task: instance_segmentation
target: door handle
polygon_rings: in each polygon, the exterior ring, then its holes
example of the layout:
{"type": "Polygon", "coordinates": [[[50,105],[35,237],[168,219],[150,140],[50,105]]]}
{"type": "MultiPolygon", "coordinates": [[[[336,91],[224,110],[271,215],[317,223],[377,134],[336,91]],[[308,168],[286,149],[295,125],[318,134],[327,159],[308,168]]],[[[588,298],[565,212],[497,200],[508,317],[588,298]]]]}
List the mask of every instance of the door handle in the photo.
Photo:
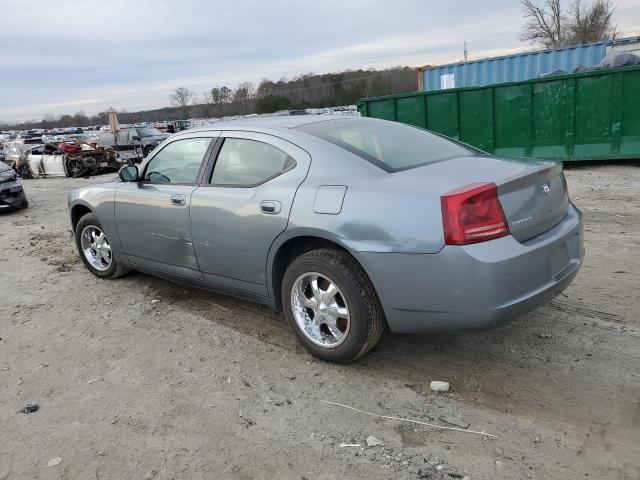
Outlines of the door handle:
{"type": "Polygon", "coordinates": [[[266,200],[261,202],[259,208],[261,212],[267,214],[276,214],[280,213],[282,207],[281,202],[277,201],[266,200]]]}
{"type": "Polygon", "coordinates": [[[180,206],[184,206],[186,202],[186,198],[185,195],[177,194],[173,194],[175,195],[171,195],[171,201],[172,205],[180,206]]]}

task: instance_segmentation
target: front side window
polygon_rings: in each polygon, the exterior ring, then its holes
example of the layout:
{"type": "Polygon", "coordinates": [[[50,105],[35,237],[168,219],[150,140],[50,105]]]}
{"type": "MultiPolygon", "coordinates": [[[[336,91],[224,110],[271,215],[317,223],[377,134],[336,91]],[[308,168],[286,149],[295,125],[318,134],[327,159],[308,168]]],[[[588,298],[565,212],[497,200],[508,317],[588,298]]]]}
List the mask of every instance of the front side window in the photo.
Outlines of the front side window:
{"type": "Polygon", "coordinates": [[[424,165],[453,157],[477,154],[481,152],[419,128],[400,123],[368,118],[353,118],[347,119],[331,120],[308,124],[296,128],[302,131],[323,139],[355,154],[389,172],[397,171],[424,165]]]}
{"type": "Polygon", "coordinates": [[[211,181],[211,184],[237,186],[254,186],[262,183],[294,167],[296,162],[288,154],[276,147],[263,142],[248,139],[226,138],[221,148],[216,161],[211,181]]]}
{"type": "Polygon", "coordinates": [[[211,138],[192,138],[188,139],[177,140],[167,145],[151,159],[146,168],[144,176],[144,181],[151,183],[172,184],[191,184],[196,183],[199,170],[206,152],[211,141],[211,138]]]}

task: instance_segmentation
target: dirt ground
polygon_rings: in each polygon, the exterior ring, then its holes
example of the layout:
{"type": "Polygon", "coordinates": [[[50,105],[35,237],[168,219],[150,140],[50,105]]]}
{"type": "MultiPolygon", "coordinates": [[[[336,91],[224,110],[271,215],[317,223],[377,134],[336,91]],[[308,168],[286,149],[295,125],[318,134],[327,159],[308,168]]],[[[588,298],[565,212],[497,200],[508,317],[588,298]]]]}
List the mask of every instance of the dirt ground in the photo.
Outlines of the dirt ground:
{"type": "Polygon", "coordinates": [[[566,292],[546,306],[508,326],[481,333],[432,336],[385,335],[378,347],[364,358],[345,367],[315,361],[296,343],[282,316],[246,302],[189,288],[136,273],[114,281],[98,280],[79,261],[70,236],[66,205],[68,189],[113,178],[112,174],[89,179],[44,179],[23,181],[32,202],[28,210],[0,215],[0,479],[215,479],[420,479],[522,479],[640,479],[640,162],[612,164],[586,164],[566,169],[571,196],[585,214],[586,259],[580,274],[566,292]],[[320,401],[334,401],[372,412],[491,433],[493,438],[372,417],[320,401]],[[429,391],[430,380],[449,381],[452,391],[439,394],[429,391]],[[40,410],[31,414],[17,413],[26,403],[39,403],[40,410]],[[376,436],[384,445],[367,446],[367,436],[376,436]]]}

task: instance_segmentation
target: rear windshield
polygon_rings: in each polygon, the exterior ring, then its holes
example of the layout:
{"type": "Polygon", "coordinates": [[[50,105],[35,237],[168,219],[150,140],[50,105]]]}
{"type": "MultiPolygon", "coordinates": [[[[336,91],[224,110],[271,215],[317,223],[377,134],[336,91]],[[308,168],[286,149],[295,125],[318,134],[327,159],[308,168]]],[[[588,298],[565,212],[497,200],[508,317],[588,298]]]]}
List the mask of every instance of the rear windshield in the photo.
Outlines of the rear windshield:
{"type": "Polygon", "coordinates": [[[400,123],[368,118],[351,118],[318,122],[297,127],[297,129],[323,139],[355,154],[389,172],[394,172],[424,165],[455,157],[482,153],[477,150],[419,128],[400,123]]]}

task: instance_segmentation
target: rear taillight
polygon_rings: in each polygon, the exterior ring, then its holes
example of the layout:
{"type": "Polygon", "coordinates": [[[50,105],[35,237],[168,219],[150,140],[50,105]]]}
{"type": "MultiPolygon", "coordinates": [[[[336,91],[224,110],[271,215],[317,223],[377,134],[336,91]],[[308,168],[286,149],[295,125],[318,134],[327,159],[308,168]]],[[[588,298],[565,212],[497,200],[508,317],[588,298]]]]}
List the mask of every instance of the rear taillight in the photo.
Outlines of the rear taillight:
{"type": "Polygon", "coordinates": [[[501,237],[509,234],[509,228],[501,205],[498,198],[497,189],[495,183],[476,183],[444,194],[441,198],[441,203],[445,241],[449,245],[460,245],[476,243],[501,237]]]}

